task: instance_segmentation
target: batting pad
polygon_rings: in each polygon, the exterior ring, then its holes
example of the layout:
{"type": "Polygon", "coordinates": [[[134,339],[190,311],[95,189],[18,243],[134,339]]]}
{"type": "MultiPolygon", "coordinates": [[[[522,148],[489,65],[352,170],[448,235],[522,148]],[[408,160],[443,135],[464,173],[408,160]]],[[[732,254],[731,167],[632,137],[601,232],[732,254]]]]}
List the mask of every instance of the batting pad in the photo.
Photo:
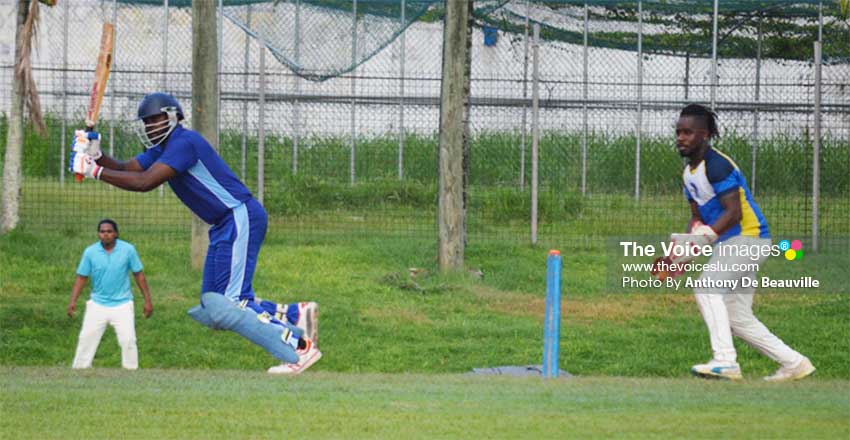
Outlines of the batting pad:
{"type": "Polygon", "coordinates": [[[284,333],[291,337],[287,328],[282,328],[278,325],[266,323],[259,320],[257,314],[251,309],[242,309],[223,295],[213,292],[206,292],[201,295],[201,305],[196,306],[189,310],[188,315],[205,326],[215,330],[229,330],[237,333],[264,349],[280,361],[287,363],[295,363],[299,360],[293,346],[283,340],[284,333]]]}

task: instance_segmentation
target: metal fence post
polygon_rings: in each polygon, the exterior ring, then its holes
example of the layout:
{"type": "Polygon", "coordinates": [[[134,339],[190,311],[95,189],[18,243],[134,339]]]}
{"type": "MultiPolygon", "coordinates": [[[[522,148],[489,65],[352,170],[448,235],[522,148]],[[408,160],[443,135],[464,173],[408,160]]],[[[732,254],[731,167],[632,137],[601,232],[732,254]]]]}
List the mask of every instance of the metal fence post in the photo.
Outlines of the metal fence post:
{"type": "Polygon", "coordinates": [[[399,61],[400,67],[399,112],[399,136],[398,159],[398,176],[399,180],[403,180],[404,176],[404,153],[405,133],[404,124],[405,102],[405,48],[406,0],[401,0],[400,24],[402,31],[399,40],[400,48],[399,61]]]}
{"type": "Polygon", "coordinates": [[[164,20],[163,21],[163,38],[162,55],[161,59],[162,63],[161,82],[161,88],[164,93],[167,87],[168,54],[169,32],[169,0],[164,0],[163,5],[164,20]]]}
{"type": "Polygon", "coordinates": [[[685,60],[685,69],[684,86],[683,84],[684,90],[684,101],[688,102],[689,96],[690,72],[690,53],[686,51],[685,60]]]}
{"type": "MultiPolygon", "coordinates": [[[[246,98],[242,103],[242,130],[240,142],[240,173],[242,181],[246,181],[247,165],[247,142],[248,120],[248,102],[246,98]]],[[[248,91],[248,81],[250,65],[250,37],[248,33],[244,33],[243,66],[243,73],[242,77],[243,91],[248,91]]],[[[246,12],[246,20],[249,27],[251,26],[252,16],[252,5],[248,5],[246,12]]]]}
{"type": "Polygon", "coordinates": [[[67,85],[68,63],[68,44],[69,2],[64,2],[63,13],[63,39],[62,54],[63,63],[62,80],[62,111],[60,141],[60,167],[59,172],[60,186],[64,187],[65,179],[65,167],[66,147],[67,141],[66,137],[67,127],[67,85]]]}
{"type": "Polygon", "coordinates": [[[353,20],[352,25],[352,46],[351,61],[352,65],[351,76],[351,104],[350,127],[351,132],[350,151],[350,183],[353,187],[356,181],[356,116],[356,79],[357,69],[356,65],[357,57],[357,0],[353,0],[352,9],[353,20]]]}
{"type": "Polygon", "coordinates": [[[586,2],[584,8],[583,46],[583,91],[582,95],[583,99],[583,115],[582,142],[581,165],[581,192],[583,196],[586,195],[587,181],[587,154],[588,132],[588,88],[589,74],[588,45],[589,23],[589,8],[586,2]]]}
{"type": "Polygon", "coordinates": [[[815,254],[818,250],[819,221],[820,165],[821,133],[821,103],[822,81],[821,71],[822,63],[822,50],[821,41],[814,42],[815,73],[814,98],[814,138],[812,166],[813,171],[812,194],[812,249],[815,254]]]}
{"type": "Polygon", "coordinates": [[[814,99],[814,134],[813,157],[812,215],[812,246],[813,252],[817,253],[819,246],[819,206],[820,184],[820,161],[822,112],[822,47],[823,27],[822,2],[819,2],[818,9],[818,39],[814,45],[814,66],[815,70],[814,99]]]}
{"type": "Polygon", "coordinates": [[[524,30],[524,46],[523,69],[523,93],[521,133],[520,156],[520,176],[519,178],[520,190],[524,190],[525,176],[525,157],[527,130],[527,92],[528,72],[529,50],[529,28],[530,0],[526,0],[526,8],[524,30]]]}
{"type": "Polygon", "coordinates": [[[218,141],[218,145],[215,146],[221,155],[222,154],[221,129],[222,88],[221,84],[223,67],[222,61],[223,53],[223,24],[224,20],[223,11],[223,0],[219,0],[218,3],[217,17],[218,45],[217,68],[216,75],[217,79],[216,83],[217,91],[216,95],[218,101],[216,117],[216,134],[218,141]]]}
{"type": "Polygon", "coordinates": [[[262,204],[264,200],[264,166],[265,144],[265,112],[266,98],[265,94],[266,84],[266,66],[265,55],[266,49],[264,40],[260,37],[259,41],[259,86],[258,97],[259,101],[258,118],[258,148],[257,191],[258,196],[257,200],[262,204]]]}
{"type": "Polygon", "coordinates": [[[712,110],[715,110],[718,69],[717,46],[718,42],[718,18],[719,0],[714,0],[713,13],[712,47],[712,65],[711,72],[710,95],[710,106],[712,110]]]}
{"type": "Polygon", "coordinates": [[[538,199],[538,192],[539,128],[539,36],[540,28],[539,24],[534,24],[533,30],[532,53],[532,129],[531,188],[531,241],[532,245],[537,245],[538,199]]]}
{"type": "MultiPolygon", "coordinates": [[[[293,103],[293,135],[292,158],[292,174],[297,176],[298,170],[298,165],[300,141],[300,127],[301,123],[300,112],[300,103],[299,98],[301,94],[301,78],[299,74],[295,72],[295,93],[296,97],[293,103]]],[[[301,35],[301,0],[296,1],[295,19],[294,58],[296,63],[300,69],[301,35]]]]}
{"type": "MultiPolygon", "coordinates": [[[[109,87],[110,100],[109,107],[110,118],[109,125],[109,155],[115,158],[114,148],[115,144],[114,127],[114,122],[116,117],[115,110],[115,86],[118,75],[115,75],[115,80],[112,81],[111,87],[109,87]]],[[[118,51],[118,45],[117,43],[120,33],[115,31],[113,43],[113,52],[111,69],[113,73],[116,73],[117,67],[115,61],[116,57],[115,55],[118,51]]],[[[117,0],[113,0],[112,21],[115,30],[119,29],[117,21],[117,8],[118,10],[117,0]]]]}
{"type": "MultiPolygon", "coordinates": [[[[168,0],[164,0],[163,9],[164,9],[163,32],[162,64],[161,87],[162,91],[165,92],[167,88],[168,53],[169,35],[169,4],[168,0]]],[[[160,198],[164,197],[165,191],[165,185],[160,185],[158,191],[160,198]]]]}
{"type": "Polygon", "coordinates": [[[638,1],[638,18],[637,61],[637,113],[636,132],[635,175],[635,185],[634,196],[637,201],[640,198],[641,152],[642,116],[642,91],[643,73],[642,50],[642,36],[643,24],[642,1],[638,1]]]}
{"type": "Polygon", "coordinates": [[[760,93],[762,42],[763,35],[762,30],[762,20],[760,17],[758,26],[757,47],[756,69],[755,88],[755,103],[753,117],[753,128],[751,170],[751,191],[754,197],[756,195],[757,187],[756,183],[757,157],[759,142],[759,115],[760,93]]]}

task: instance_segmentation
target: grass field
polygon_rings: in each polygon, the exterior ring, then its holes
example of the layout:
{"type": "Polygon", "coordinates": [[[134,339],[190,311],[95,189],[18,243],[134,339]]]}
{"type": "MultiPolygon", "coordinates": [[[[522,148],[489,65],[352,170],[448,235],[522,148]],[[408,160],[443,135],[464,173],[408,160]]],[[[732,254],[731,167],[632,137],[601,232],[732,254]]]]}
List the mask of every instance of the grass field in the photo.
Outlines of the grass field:
{"type": "MultiPolygon", "coordinates": [[[[469,247],[466,266],[482,271],[483,280],[465,274],[437,275],[434,242],[405,239],[363,238],[341,235],[307,238],[272,233],[262,251],[253,285],[258,296],[283,301],[313,299],[321,303],[321,347],[329,354],[315,368],[321,371],[395,373],[459,373],[476,367],[531,364],[541,360],[546,250],[522,245],[482,244],[469,247]],[[423,268],[426,272],[413,279],[408,274],[409,267],[423,268]]],[[[562,353],[569,372],[585,375],[684,377],[690,365],[709,356],[707,334],[690,294],[622,293],[606,290],[606,256],[596,250],[564,248],[564,288],[562,353]]],[[[0,265],[3,269],[0,317],[0,365],[66,366],[72,358],[81,319],[71,320],[64,313],[80,252],[93,240],[93,231],[86,235],[16,232],[0,237],[0,265]]],[[[137,321],[142,368],[265,369],[273,359],[232,333],[213,333],[191,321],[184,312],[198,302],[200,272],[189,268],[188,246],[172,240],[141,239],[138,233],[135,238],[154,297],[154,317],[137,321]]],[[[820,377],[849,379],[850,358],[850,296],[821,290],[808,292],[765,291],[756,301],[756,312],[772,330],[817,362],[820,377]]],[[[775,364],[745,346],[740,349],[746,376],[770,374],[775,364]]],[[[120,365],[114,337],[107,333],[94,364],[100,368],[120,365]]]]}
{"type": "Polygon", "coordinates": [[[312,435],[319,438],[546,438],[617,436],[784,438],[843,438],[849,432],[850,298],[847,294],[764,292],[756,301],[756,314],[790,345],[809,356],[818,367],[818,375],[802,383],[772,386],[759,382],[777,366],[745,345],[737,345],[746,381],[734,385],[689,378],[688,367],[711,356],[705,327],[690,294],[617,293],[605,290],[606,257],[595,248],[565,248],[561,367],[578,377],[567,381],[468,376],[472,368],[541,363],[545,249],[491,242],[469,246],[466,265],[484,273],[482,280],[464,273],[439,276],[435,269],[435,245],[432,241],[342,234],[302,237],[281,232],[283,225],[273,222],[254,280],[257,295],[283,301],[314,299],[321,304],[320,346],[326,356],[301,378],[267,378],[263,372],[275,360],[235,334],[207,331],[184,314],[198,300],[200,272],[190,269],[187,245],[178,239],[128,233],[139,249],[154,298],[154,316],[146,320],[136,313],[141,370],[132,375],[119,369],[120,353],[111,329],[104,335],[92,371],[74,372],[69,369],[81,321],[64,315],[78,255],[96,234],[65,231],[15,231],[0,238],[0,380],[4,438],[255,438],[312,435]],[[244,418],[235,417],[233,408],[251,408],[244,418]],[[410,267],[426,269],[418,278],[409,277],[410,267]]]}
{"type": "Polygon", "coordinates": [[[800,383],[772,385],[751,381],[740,383],[705,382],[694,379],[664,379],[589,377],[545,381],[535,378],[486,377],[450,374],[393,374],[311,373],[295,378],[269,377],[257,372],[146,369],[134,372],[106,369],[78,372],[64,368],[0,367],[2,416],[0,425],[4,438],[140,438],[365,438],[388,439],[425,438],[515,438],[532,439],[653,437],[670,438],[846,438],[850,433],[848,414],[850,388],[846,380],[816,380],[800,383]]]}

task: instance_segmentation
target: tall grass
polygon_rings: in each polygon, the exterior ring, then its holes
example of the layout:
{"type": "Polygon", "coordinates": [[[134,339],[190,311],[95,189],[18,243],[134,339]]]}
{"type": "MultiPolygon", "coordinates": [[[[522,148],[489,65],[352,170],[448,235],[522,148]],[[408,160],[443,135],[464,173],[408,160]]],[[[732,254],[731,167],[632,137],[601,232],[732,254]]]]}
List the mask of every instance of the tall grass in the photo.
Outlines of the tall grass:
{"type": "MultiPolygon", "coordinates": [[[[293,168],[293,138],[270,134],[265,140],[265,184],[270,187],[289,184],[312,186],[318,181],[326,185],[346,185],[350,183],[350,138],[313,136],[300,139],[297,155],[297,173],[293,168]]],[[[760,140],[756,154],[757,191],[767,194],[808,194],[811,186],[812,141],[805,135],[797,137],[779,135],[760,140]]],[[[518,188],[521,180],[528,183],[531,175],[530,150],[525,153],[525,177],[521,179],[521,133],[488,131],[474,134],[470,147],[470,186],[518,188]]],[[[612,194],[633,194],[636,170],[636,139],[631,135],[614,136],[593,131],[588,137],[587,156],[587,188],[591,193],[612,194]]],[[[579,132],[546,131],[540,137],[540,185],[564,191],[580,191],[582,138],[579,132]]],[[[679,192],[681,162],[673,147],[672,137],[644,136],[641,140],[640,172],[641,192],[657,194],[679,192]]],[[[385,185],[398,180],[399,139],[394,136],[355,139],[355,173],[357,182],[383,181],[385,185]]],[[[60,121],[53,115],[47,114],[49,132],[46,138],[38,137],[29,125],[25,131],[23,173],[29,177],[58,176],[60,157],[60,121]]],[[[428,184],[437,183],[437,135],[408,134],[404,140],[403,180],[397,185],[409,194],[412,189],[406,181],[428,184]]],[[[843,139],[825,138],[821,151],[821,194],[828,195],[846,194],[850,188],[850,143],[843,139]]],[[[748,180],[752,180],[752,142],[749,137],[730,132],[716,143],[717,147],[734,158],[748,180]]],[[[114,140],[104,140],[104,150],[111,145],[117,158],[128,159],[141,151],[138,140],[127,125],[114,126],[114,140]]],[[[242,174],[243,133],[227,130],[221,133],[221,155],[237,174],[242,174]]],[[[245,136],[246,180],[252,181],[257,172],[258,138],[253,134],[245,136]]],[[[4,115],[0,119],[0,159],[5,149],[7,120],[4,115]]],[[[70,129],[81,124],[70,122],[67,142],[71,142],[70,129]]],[[[431,190],[427,185],[419,189],[427,194],[431,190]]]]}
{"type": "MultiPolygon", "coordinates": [[[[305,137],[299,140],[296,171],[293,139],[273,134],[265,139],[264,205],[273,216],[329,219],[325,227],[355,227],[365,215],[385,220],[375,231],[433,230],[438,188],[437,135],[408,134],[404,141],[403,180],[398,177],[399,142],[395,136],[356,139],[355,184],[350,183],[350,138],[305,137]]],[[[544,131],[540,140],[538,217],[541,233],[570,237],[657,233],[681,229],[689,212],[681,194],[681,160],[667,137],[644,137],[641,141],[640,176],[640,200],[634,198],[636,138],[596,132],[588,136],[586,194],[581,194],[582,166],[582,138],[577,132],[544,131]]],[[[514,229],[499,237],[525,236],[530,215],[530,152],[526,150],[522,167],[521,134],[514,132],[479,132],[472,138],[469,156],[468,222],[470,234],[492,234],[505,226],[514,229]]],[[[716,144],[733,158],[747,177],[774,233],[798,235],[811,234],[812,145],[809,139],[781,136],[762,139],[758,147],[756,177],[752,176],[752,144],[747,136],[729,133],[716,144]]],[[[105,191],[97,185],[78,193],[55,185],[59,167],[58,120],[49,116],[50,137],[40,139],[28,128],[24,156],[24,207],[33,222],[68,227],[68,215],[85,215],[76,208],[87,194],[98,195],[96,206],[129,204],[138,195],[105,191]],[[48,207],[66,203],[70,199],[70,209],[60,210],[48,207]]],[[[827,138],[821,151],[820,232],[825,236],[850,236],[850,142],[827,138]]],[[[246,135],[243,162],[243,132],[225,131],[222,135],[221,155],[252,190],[258,192],[258,138],[246,135]]],[[[125,126],[115,126],[113,148],[117,157],[128,159],[139,152],[137,139],[125,126]]],[[[174,208],[152,205],[148,213],[160,224],[178,220],[174,208]]],[[[5,120],[0,118],[0,136],[5,132],[5,120]]],[[[146,197],[150,203],[166,199],[146,197]]],[[[110,141],[104,140],[104,148],[110,148],[110,141]]]]}

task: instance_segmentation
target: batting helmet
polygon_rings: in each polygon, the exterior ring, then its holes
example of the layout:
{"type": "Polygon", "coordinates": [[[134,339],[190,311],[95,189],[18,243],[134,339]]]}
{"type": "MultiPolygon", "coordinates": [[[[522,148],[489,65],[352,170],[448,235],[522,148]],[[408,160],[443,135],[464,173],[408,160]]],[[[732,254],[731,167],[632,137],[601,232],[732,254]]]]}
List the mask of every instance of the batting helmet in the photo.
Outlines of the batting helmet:
{"type": "Polygon", "coordinates": [[[139,105],[137,113],[139,123],[137,133],[141,141],[146,148],[152,148],[153,146],[163,144],[174,129],[184,117],[182,108],[176,99],[171,95],[160,92],[156,92],[147,95],[143,98],[139,105]],[[150,121],[146,123],[145,119],[163,114],[167,115],[167,118],[154,121],[150,121]]]}
{"type": "Polygon", "coordinates": [[[167,113],[174,110],[180,121],[184,119],[184,114],[182,108],[176,99],[170,94],[159,92],[155,92],[147,95],[143,98],[138,107],[138,118],[141,119],[163,113],[167,113]]]}

